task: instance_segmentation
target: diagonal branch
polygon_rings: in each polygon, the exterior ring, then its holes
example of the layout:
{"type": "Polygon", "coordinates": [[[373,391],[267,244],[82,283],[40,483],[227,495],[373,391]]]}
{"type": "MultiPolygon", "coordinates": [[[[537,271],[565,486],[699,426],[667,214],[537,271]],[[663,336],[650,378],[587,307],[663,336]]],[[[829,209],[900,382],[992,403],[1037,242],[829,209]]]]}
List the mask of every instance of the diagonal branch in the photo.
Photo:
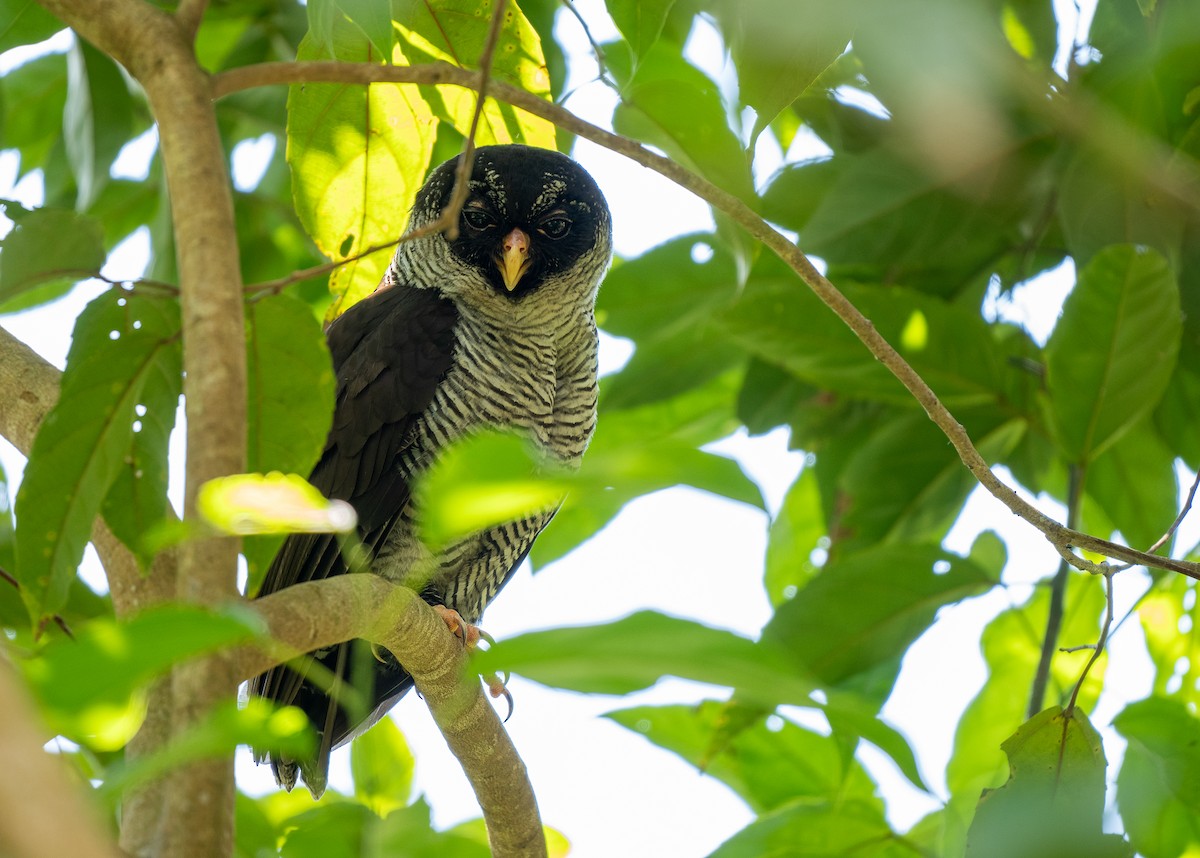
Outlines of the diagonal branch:
{"type": "MultiPolygon", "coordinates": [[[[1040,531],[1072,566],[1094,572],[1096,565],[1076,556],[1070,548],[1080,548],[1124,562],[1169,570],[1200,580],[1200,564],[1149,554],[1071,529],[1048,517],[995,476],[963,427],[922,378],[876,330],[870,321],[829,281],[812,264],[805,254],[738,198],[687,169],[633,141],[586,122],[565,109],[501,81],[490,84],[495,97],[620,154],[667,177],[726,214],[776,254],[837,314],[875,357],[893,373],[946,436],[964,464],[980,484],[1007,507],[1040,531]]],[[[479,85],[477,74],[445,64],[398,67],[328,61],[322,62],[268,63],[230,70],[215,77],[213,90],[216,97],[258,85],[308,82],[449,84],[474,89],[479,85]]]]}
{"type": "Polygon", "coordinates": [[[494,856],[545,856],[546,844],[534,796],[525,768],[508,735],[477,681],[464,680],[469,664],[464,647],[432,609],[416,593],[371,574],[348,574],[297,585],[254,601],[247,605],[263,619],[272,644],[263,648],[244,648],[234,655],[237,676],[249,678],[292,657],[357,637],[385,646],[410,671],[452,753],[460,761],[484,813],[494,856]]]}

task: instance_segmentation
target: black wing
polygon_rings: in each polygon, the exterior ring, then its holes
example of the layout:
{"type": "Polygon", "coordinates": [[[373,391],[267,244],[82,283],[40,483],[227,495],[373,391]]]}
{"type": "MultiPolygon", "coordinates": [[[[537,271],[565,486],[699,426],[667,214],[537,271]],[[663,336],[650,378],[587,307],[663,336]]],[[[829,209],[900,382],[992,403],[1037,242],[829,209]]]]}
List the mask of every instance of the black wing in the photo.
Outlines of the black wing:
{"type": "MultiPolygon", "coordinates": [[[[327,337],[337,379],[335,414],[326,447],[309,480],[327,496],[352,503],[359,517],[358,536],[373,555],[378,550],[410,498],[409,476],[401,471],[400,457],[418,416],[430,406],[437,386],[451,367],[457,312],[451,302],[432,290],[393,287],[382,290],[355,305],[329,327],[327,337]]],[[[373,680],[370,688],[361,688],[369,708],[352,723],[345,708],[298,670],[276,667],[250,681],[250,694],[303,709],[322,737],[315,761],[292,761],[262,750],[254,753],[259,763],[269,756],[278,781],[290,789],[295,783],[298,765],[310,789],[318,796],[325,786],[329,751],[387,708],[411,686],[411,679],[393,660],[355,659],[354,652],[368,649],[347,643],[311,655],[339,682],[361,677],[364,665],[373,680]]],[[[336,537],[328,534],[295,534],[288,537],[270,567],[258,595],[263,596],[292,585],[344,573],[346,568],[336,537]]]]}

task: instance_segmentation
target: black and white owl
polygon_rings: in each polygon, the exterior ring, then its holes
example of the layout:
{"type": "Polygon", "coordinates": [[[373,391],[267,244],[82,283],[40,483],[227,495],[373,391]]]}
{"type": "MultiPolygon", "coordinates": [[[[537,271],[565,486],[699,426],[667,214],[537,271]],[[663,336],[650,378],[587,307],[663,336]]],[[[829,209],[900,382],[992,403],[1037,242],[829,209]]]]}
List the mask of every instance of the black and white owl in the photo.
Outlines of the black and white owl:
{"type": "MultiPolygon", "coordinates": [[[[595,427],[597,394],[597,334],[594,316],[595,294],[612,256],[610,212],[597,184],[577,163],[560,153],[518,145],[478,148],[456,240],[439,233],[401,243],[378,290],[333,321],[327,335],[336,374],[336,409],[326,448],[310,479],[325,495],[350,502],[359,514],[359,536],[370,553],[373,573],[420,590],[425,600],[456,612],[473,625],[525,557],[553,511],[497,526],[433,553],[419,540],[412,491],[414,480],[448,444],[475,430],[490,427],[514,429],[533,439],[545,455],[569,467],[579,463],[595,427]]],[[[259,763],[269,759],[279,783],[291,789],[299,773],[316,797],[325,789],[330,751],[374,723],[412,686],[412,679],[392,658],[370,659],[369,715],[353,723],[343,707],[292,667],[277,667],[251,681],[251,694],[303,709],[321,737],[315,760],[290,760],[270,751],[255,751],[259,763]]],[[[323,534],[290,535],[269,570],[259,595],[347,571],[335,537],[323,534]]],[[[416,198],[409,229],[415,231],[437,219],[450,200],[457,158],[436,167],[416,198]]],[[[353,642],[313,654],[314,659],[339,678],[350,681],[353,642]]]]}

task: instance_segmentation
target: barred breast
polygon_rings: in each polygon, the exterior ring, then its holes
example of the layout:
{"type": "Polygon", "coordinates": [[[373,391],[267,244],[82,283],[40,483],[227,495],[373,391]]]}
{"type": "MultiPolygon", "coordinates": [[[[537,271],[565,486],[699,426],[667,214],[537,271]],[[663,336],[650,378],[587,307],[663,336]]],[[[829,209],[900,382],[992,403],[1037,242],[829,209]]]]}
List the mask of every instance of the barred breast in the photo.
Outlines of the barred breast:
{"type": "MultiPolygon", "coordinates": [[[[512,428],[529,436],[545,454],[567,467],[578,466],[595,427],[597,338],[590,308],[574,308],[562,318],[530,319],[518,327],[501,328],[486,312],[464,311],[456,328],[456,344],[451,369],[436,390],[433,402],[416,424],[399,466],[408,475],[420,474],[443,448],[469,433],[483,428],[512,428]]],[[[484,609],[528,553],[536,537],[554,515],[555,508],[469,536],[434,555],[419,541],[419,509],[410,501],[378,554],[374,566],[377,573],[413,588],[459,612],[467,622],[478,624],[484,609]]]]}

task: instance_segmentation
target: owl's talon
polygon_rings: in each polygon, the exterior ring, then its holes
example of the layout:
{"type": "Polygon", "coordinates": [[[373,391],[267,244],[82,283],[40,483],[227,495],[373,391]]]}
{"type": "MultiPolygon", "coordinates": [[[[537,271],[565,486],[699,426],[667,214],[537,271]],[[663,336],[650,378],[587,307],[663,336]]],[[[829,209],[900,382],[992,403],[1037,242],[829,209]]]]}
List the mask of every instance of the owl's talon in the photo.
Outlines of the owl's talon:
{"type": "Polygon", "coordinates": [[[484,633],[476,626],[466,622],[458,612],[440,605],[434,605],[433,608],[446,624],[450,631],[458,638],[462,640],[468,651],[475,649],[481,637],[484,633]]]}
{"type": "Polygon", "coordinates": [[[373,656],[379,663],[387,665],[391,663],[388,657],[388,652],[380,645],[372,643],[370,649],[373,656]]]}
{"type": "Polygon", "coordinates": [[[512,696],[506,686],[509,676],[506,671],[504,680],[495,674],[487,674],[483,675],[483,679],[488,688],[490,694],[494,699],[502,697],[505,699],[508,705],[508,711],[503,720],[506,723],[513,713],[514,707],[514,701],[512,696]]]}

